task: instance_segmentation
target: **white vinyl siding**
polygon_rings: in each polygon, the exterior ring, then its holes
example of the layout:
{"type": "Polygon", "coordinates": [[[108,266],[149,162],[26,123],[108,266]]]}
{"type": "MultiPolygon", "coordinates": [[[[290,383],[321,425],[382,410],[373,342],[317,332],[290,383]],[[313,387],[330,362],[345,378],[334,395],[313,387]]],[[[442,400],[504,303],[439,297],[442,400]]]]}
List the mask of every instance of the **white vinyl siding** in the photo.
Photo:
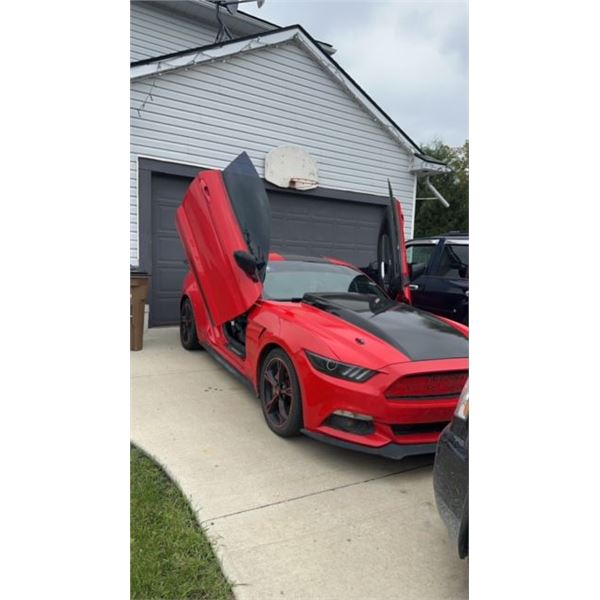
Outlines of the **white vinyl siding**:
{"type": "Polygon", "coordinates": [[[130,31],[130,61],[132,62],[214,43],[218,27],[216,20],[214,25],[193,20],[177,13],[156,5],[152,2],[131,2],[130,31]]]}
{"type": "Polygon", "coordinates": [[[402,199],[406,220],[407,235],[411,236],[413,218],[414,176],[409,171],[409,156],[394,138],[302,48],[292,41],[283,45],[250,51],[225,59],[138,80],[132,83],[131,136],[132,166],[131,170],[132,262],[137,265],[137,156],[223,169],[241,151],[247,151],[260,174],[264,176],[264,159],[267,152],[280,145],[297,145],[306,149],[318,162],[321,187],[387,196],[387,178],[391,181],[396,196],[402,199]]]}

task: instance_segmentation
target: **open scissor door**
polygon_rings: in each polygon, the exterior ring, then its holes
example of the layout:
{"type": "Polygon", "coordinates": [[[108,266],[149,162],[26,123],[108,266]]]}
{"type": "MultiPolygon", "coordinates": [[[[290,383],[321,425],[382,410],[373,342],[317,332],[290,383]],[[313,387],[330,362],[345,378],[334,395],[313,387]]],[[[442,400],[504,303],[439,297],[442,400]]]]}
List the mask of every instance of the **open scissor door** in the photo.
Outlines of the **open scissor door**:
{"type": "Polygon", "coordinates": [[[405,239],[405,223],[401,202],[394,198],[391,184],[388,179],[389,196],[388,204],[381,224],[378,241],[377,263],[378,267],[378,277],[380,285],[395,299],[410,303],[411,299],[409,286],[409,273],[405,239]]]}
{"type": "Polygon", "coordinates": [[[196,278],[213,325],[220,325],[245,313],[262,296],[262,283],[264,279],[269,252],[271,215],[269,202],[263,183],[246,153],[242,153],[223,171],[214,170],[200,172],[190,186],[176,217],[178,231],[187,255],[191,270],[196,278]]]}

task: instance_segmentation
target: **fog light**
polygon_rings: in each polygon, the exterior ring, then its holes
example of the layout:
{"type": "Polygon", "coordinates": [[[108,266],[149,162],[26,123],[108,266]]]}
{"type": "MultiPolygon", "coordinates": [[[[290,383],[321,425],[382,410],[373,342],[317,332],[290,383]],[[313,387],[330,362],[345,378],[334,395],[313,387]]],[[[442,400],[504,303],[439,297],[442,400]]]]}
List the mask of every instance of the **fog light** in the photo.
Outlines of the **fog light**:
{"type": "Polygon", "coordinates": [[[347,417],[353,419],[365,421],[373,421],[373,418],[370,416],[352,412],[344,410],[337,410],[333,412],[334,415],[338,415],[343,417],[347,417]]]}
{"type": "Polygon", "coordinates": [[[331,414],[325,422],[325,424],[333,428],[346,432],[358,435],[370,435],[374,433],[375,429],[373,418],[370,416],[343,410],[338,410],[331,414]]]}

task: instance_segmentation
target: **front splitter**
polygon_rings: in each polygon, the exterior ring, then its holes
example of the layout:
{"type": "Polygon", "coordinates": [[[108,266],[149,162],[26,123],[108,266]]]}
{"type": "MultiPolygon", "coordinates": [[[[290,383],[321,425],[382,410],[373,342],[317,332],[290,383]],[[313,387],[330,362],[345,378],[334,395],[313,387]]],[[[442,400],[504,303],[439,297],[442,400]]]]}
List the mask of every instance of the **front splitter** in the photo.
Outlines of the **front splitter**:
{"type": "Polygon", "coordinates": [[[326,443],[342,448],[384,457],[396,460],[400,460],[408,456],[432,454],[435,453],[437,444],[408,444],[406,445],[391,443],[376,448],[341,440],[315,432],[302,429],[302,433],[318,441],[326,443]]]}

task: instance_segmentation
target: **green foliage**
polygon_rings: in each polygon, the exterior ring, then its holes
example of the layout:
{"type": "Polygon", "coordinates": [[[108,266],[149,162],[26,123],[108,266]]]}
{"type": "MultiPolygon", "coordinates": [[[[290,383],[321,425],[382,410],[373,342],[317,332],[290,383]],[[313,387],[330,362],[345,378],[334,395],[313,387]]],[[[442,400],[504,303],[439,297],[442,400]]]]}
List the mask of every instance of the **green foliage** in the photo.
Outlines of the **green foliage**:
{"type": "MultiPolygon", "coordinates": [[[[463,231],[468,232],[468,207],[469,189],[468,185],[469,173],[468,165],[469,157],[469,144],[468,139],[460,148],[453,148],[437,140],[427,146],[422,146],[423,153],[443,161],[453,169],[454,173],[432,176],[431,181],[449,203],[450,207],[446,208],[437,200],[417,200],[416,204],[415,225],[414,237],[418,237],[438,234],[450,231],[463,231]]],[[[417,199],[421,197],[432,197],[432,193],[420,179],[417,188],[417,199]]]]}
{"type": "Polygon", "coordinates": [[[133,446],[130,453],[131,483],[130,549],[131,555],[131,599],[228,600],[232,598],[230,586],[222,574],[209,542],[198,524],[190,507],[181,492],[154,461],[133,446]]]}

